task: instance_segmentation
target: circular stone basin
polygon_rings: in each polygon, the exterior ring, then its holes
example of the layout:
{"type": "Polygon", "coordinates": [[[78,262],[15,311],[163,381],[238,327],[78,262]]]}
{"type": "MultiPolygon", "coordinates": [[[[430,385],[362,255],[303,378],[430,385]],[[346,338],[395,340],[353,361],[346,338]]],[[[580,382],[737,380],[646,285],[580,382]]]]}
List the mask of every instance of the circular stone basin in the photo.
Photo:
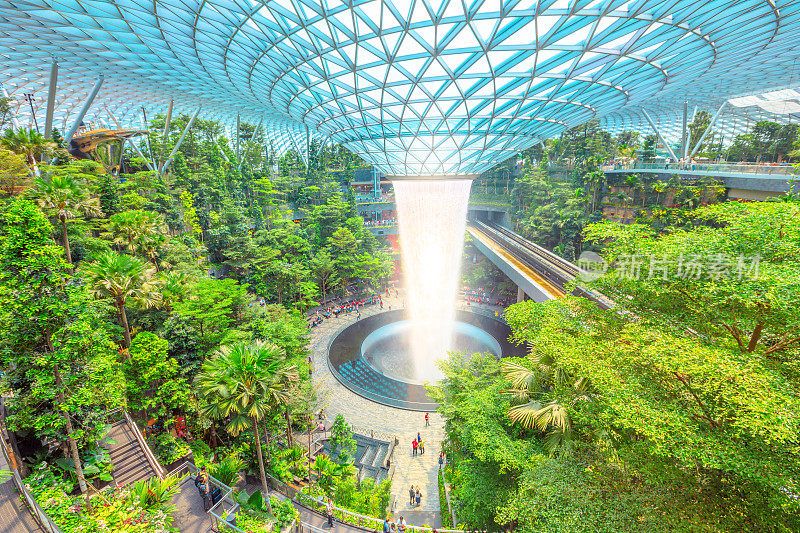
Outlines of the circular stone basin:
{"type": "MultiPolygon", "coordinates": [[[[437,381],[440,376],[420,375],[414,360],[410,343],[413,322],[405,319],[381,327],[370,333],[361,344],[361,356],[370,366],[383,375],[403,382],[420,384],[437,381]]],[[[478,327],[464,322],[455,322],[451,351],[459,351],[467,355],[488,352],[498,357],[502,356],[502,349],[499,342],[491,335],[478,327]]],[[[447,357],[443,354],[427,354],[432,359],[439,359],[447,357]]]]}
{"type": "MultiPolygon", "coordinates": [[[[366,399],[395,408],[419,411],[435,411],[438,405],[429,397],[424,382],[436,382],[440,376],[419,377],[413,374],[415,366],[408,353],[407,341],[411,323],[403,310],[381,312],[364,318],[346,326],[331,340],[328,349],[328,365],[334,376],[343,386],[366,399]]],[[[467,354],[478,352],[489,352],[499,357],[525,355],[525,347],[511,344],[508,340],[511,330],[503,321],[496,318],[458,310],[456,317],[456,331],[455,349],[467,354]]],[[[441,358],[446,354],[435,355],[431,358],[441,358]]]]}

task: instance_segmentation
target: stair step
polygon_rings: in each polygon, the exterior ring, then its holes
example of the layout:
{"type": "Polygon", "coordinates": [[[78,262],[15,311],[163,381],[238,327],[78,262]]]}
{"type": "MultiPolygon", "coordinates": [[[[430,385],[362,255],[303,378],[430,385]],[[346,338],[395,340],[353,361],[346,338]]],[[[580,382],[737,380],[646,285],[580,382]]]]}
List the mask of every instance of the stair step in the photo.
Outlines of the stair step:
{"type": "Polygon", "coordinates": [[[371,446],[367,446],[365,451],[359,462],[363,465],[371,465],[373,460],[375,456],[376,451],[375,447],[370,445],[371,446]]]}

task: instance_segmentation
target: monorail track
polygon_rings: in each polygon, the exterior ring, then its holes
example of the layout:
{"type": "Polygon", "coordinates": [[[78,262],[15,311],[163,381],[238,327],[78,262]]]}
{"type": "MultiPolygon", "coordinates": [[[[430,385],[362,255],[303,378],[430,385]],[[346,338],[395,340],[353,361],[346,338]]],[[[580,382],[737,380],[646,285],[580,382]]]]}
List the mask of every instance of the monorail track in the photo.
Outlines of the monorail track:
{"type": "Polygon", "coordinates": [[[476,221],[471,221],[468,226],[490,239],[493,243],[540,276],[547,284],[556,289],[562,296],[568,293],[593,300],[602,308],[607,309],[613,306],[613,302],[597,292],[585,289],[579,286],[570,291],[569,285],[581,274],[577,266],[549,251],[498,225],[476,221]]]}

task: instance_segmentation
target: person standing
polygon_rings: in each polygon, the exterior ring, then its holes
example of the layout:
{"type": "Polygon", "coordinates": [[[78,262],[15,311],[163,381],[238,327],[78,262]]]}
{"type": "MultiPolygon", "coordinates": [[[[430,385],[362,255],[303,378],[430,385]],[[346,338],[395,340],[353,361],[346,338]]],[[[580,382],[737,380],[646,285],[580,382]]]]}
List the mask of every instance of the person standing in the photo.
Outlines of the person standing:
{"type": "Polygon", "coordinates": [[[387,516],[384,521],[383,528],[383,533],[390,533],[391,525],[390,527],[390,522],[388,516],[387,516]]]}
{"type": "Polygon", "coordinates": [[[413,485],[412,485],[409,490],[410,499],[409,502],[410,506],[412,506],[414,505],[415,497],[415,490],[413,485]]]}
{"type": "Polygon", "coordinates": [[[424,454],[424,441],[420,440],[418,444],[418,449],[420,454],[424,454]]]}
{"type": "Polygon", "coordinates": [[[326,510],[328,522],[328,526],[333,529],[334,521],[334,506],[332,500],[328,496],[327,501],[326,510]]]}
{"type": "Polygon", "coordinates": [[[412,455],[415,456],[417,455],[418,446],[418,442],[415,438],[413,441],[412,439],[412,455]]]}
{"type": "Polygon", "coordinates": [[[415,497],[416,507],[420,507],[421,503],[421,499],[422,497],[421,492],[419,486],[417,486],[415,494],[415,497]]]}
{"type": "Polygon", "coordinates": [[[430,425],[429,418],[429,413],[426,412],[424,417],[425,421],[425,425],[426,427],[430,425]]]}
{"type": "Polygon", "coordinates": [[[196,477],[194,482],[199,491],[203,501],[204,511],[208,511],[211,506],[211,494],[210,479],[205,466],[203,466],[196,477]]]}
{"type": "Polygon", "coordinates": [[[421,442],[422,440],[420,432],[419,431],[416,438],[417,442],[421,442]]]}

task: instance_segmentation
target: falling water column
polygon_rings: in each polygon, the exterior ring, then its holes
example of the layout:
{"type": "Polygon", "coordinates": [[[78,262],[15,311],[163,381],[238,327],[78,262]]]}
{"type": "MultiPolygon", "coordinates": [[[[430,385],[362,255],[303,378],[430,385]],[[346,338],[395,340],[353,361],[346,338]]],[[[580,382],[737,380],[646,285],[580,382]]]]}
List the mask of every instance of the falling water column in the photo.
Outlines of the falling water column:
{"type": "Polygon", "coordinates": [[[406,306],[412,325],[410,344],[415,366],[416,379],[434,382],[443,377],[435,361],[444,357],[451,346],[454,330],[456,297],[459,284],[461,261],[466,227],[467,205],[473,176],[468,177],[392,178],[397,209],[406,306]]]}

